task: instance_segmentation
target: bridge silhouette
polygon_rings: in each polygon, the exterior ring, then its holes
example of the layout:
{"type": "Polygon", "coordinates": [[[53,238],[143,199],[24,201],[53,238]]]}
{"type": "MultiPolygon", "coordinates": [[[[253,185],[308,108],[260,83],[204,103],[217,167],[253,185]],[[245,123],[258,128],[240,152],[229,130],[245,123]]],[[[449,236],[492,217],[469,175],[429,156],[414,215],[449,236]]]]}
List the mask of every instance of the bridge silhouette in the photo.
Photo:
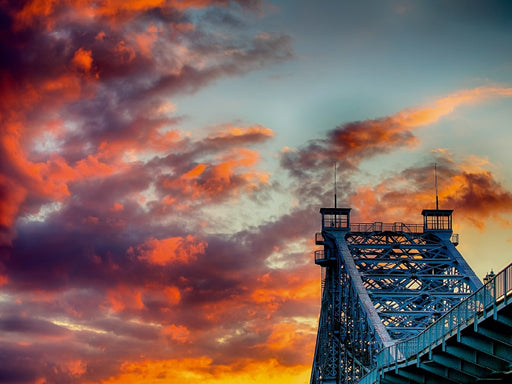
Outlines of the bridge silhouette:
{"type": "Polygon", "coordinates": [[[452,210],[422,210],[423,224],[385,223],[350,223],[350,208],[321,208],[322,231],[316,234],[315,242],[324,248],[315,252],[315,264],[322,266],[322,301],[310,384],[359,383],[363,384],[394,383],[481,383],[512,382],[512,264],[496,275],[487,275],[483,285],[457,249],[458,237],[452,230],[452,210]]]}

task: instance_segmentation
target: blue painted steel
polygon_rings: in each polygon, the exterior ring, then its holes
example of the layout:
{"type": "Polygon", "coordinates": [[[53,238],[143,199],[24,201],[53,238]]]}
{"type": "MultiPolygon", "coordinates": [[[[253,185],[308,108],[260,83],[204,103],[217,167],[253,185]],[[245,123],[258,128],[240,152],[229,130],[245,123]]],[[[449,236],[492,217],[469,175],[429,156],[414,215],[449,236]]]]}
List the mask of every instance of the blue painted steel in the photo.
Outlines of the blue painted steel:
{"type": "Polygon", "coordinates": [[[478,290],[461,302],[423,331],[414,337],[406,340],[400,341],[379,351],[376,355],[377,363],[373,370],[363,377],[358,383],[363,384],[376,384],[385,371],[391,368],[398,368],[419,360],[419,356],[429,353],[435,346],[444,344],[447,339],[455,336],[459,338],[462,331],[468,327],[473,327],[477,331],[479,322],[491,316],[497,317],[498,310],[511,304],[512,298],[512,263],[478,290]]]}
{"type": "Polygon", "coordinates": [[[325,383],[355,383],[374,369],[377,363],[377,351],[384,350],[392,351],[396,342],[416,336],[479,288],[481,283],[452,243],[452,210],[426,210],[422,211],[424,224],[384,223],[350,223],[350,208],[322,208],[322,233],[316,235],[316,243],[325,247],[315,253],[315,263],[322,267],[322,302],[315,353],[310,382],[316,384],[325,383]]]}

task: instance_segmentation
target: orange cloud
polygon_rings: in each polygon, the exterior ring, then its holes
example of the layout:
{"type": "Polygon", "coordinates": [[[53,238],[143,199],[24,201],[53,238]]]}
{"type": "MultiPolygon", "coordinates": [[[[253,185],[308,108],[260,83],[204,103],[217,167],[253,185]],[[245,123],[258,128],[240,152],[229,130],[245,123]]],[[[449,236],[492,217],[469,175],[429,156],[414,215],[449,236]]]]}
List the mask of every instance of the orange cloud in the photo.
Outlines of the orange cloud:
{"type": "MultiPolygon", "coordinates": [[[[488,171],[482,170],[478,172],[463,172],[452,177],[449,183],[441,196],[445,202],[444,205],[456,208],[457,212],[473,222],[478,228],[483,228],[486,222],[481,218],[492,217],[500,218],[502,214],[507,214],[512,213],[512,193],[496,181],[492,173],[488,171]]],[[[500,223],[509,223],[501,218],[500,223]]]]}
{"type": "Polygon", "coordinates": [[[69,372],[72,376],[81,376],[85,373],[87,369],[87,365],[85,361],[79,360],[71,360],[66,362],[65,362],[61,365],[63,365],[65,370],[69,372]]]}
{"type": "MultiPolygon", "coordinates": [[[[156,152],[164,152],[183,144],[180,134],[175,130],[160,132],[160,130],[168,122],[167,118],[162,117],[160,121],[144,126],[147,121],[134,122],[132,126],[127,128],[126,132],[122,135],[111,137],[107,140],[103,141],[98,145],[97,157],[114,162],[124,162],[129,163],[133,160],[138,161],[137,155],[143,155],[150,152],[154,157],[156,152]]],[[[161,113],[157,112],[155,115],[161,113]]]]}
{"type": "Polygon", "coordinates": [[[185,343],[189,341],[190,333],[190,332],[185,326],[179,325],[177,326],[173,324],[172,325],[164,327],[162,331],[163,335],[174,341],[176,341],[180,343],[185,343]]]}
{"type": "Polygon", "coordinates": [[[250,294],[250,299],[254,301],[254,305],[261,305],[265,310],[264,316],[268,318],[286,303],[295,302],[305,302],[312,299],[317,300],[320,294],[320,286],[317,278],[295,273],[279,274],[272,277],[270,272],[258,280],[259,283],[250,294]]]}
{"type": "Polygon", "coordinates": [[[257,125],[246,127],[227,125],[219,130],[216,134],[211,137],[216,138],[242,137],[252,136],[272,137],[275,135],[272,130],[263,126],[257,125]]]}
{"type": "MultiPolygon", "coordinates": [[[[171,285],[166,286],[156,282],[147,282],[144,286],[130,285],[130,281],[125,284],[121,284],[106,290],[107,304],[107,308],[115,312],[125,312],[123,311],[136,312],[147,311],[149,306],[155,308],[162,313],[168,313],[172,308],[177,306],[181,301],[181,293],[178,287],[171,285]]],[[[181,331],[179,327],[176,332],[181,331]]]]}
{"type": "Polygon", "coordinates": [[[124,168],[121,164],[101,162],[98,155],[90,155],[80,160],[76,164],[76,174],[75,178],[96,178],[110,175],[121,170],[127,169],[129,167],[124,166],[124,168]]]}
{"type": "Polygon", "coordinates": [[[448,115],[461,105],[478,102],[495,97],[512,97],[512,88],[496,86],[494,87],[480,87],[468,90],[461,90],[422,106],[407,108],[390,116],[343,124],[330,132],[328,139],[315,141],[300,151],[294,151],[286,150],[282,152],[282,164],[300,177],[304,177],[305,172],[329,167],[335,158],[341,162],[341,168],[349,170],[355,168],[363,161],[379,154],[388,153],[401,147],[411,147],[417,144],[418,140],[412,132],[419,127],[435,123],[443,117],[448,115]]]}
{"type": "Polygon", "coordinates": [[[174,286],[166,286],[163,291],[168,301],[171,305],[174,305],[180,302],[181,298],[181,294],[178,288],[174,286]]]}
{"type": "MultiPolygon", "coordinates": [[[[487,161],[477,161],[473,155],[469,160],[458,163],[448,157],[440,157],[436,160],[439,179],[439,199],[441,208],[456,209],[457,216],[470,221],[475,225],[482,228],[485,222],[483,218],[493,217],[503,223],[507,222],[501,215],[512,213],[512,193],[497,181],[495,177],[489,170],[485,169],[487,161]]],[[[361,186],[350,197],[350,204],[357,209],[357,214],[363,221],[384,220],[391,222],[398,220],[413,222],[421,222],[421,210],[425,208],[434,208],[435,204],[433,167],[408,168],[400,173],[387,178],[374,186],[361,186]]]]}
{"type": "Polygon", "coordinates": [[[59,103],[75,100],[82,95],[82,81],[76,74],[64,73],[58,77],[45,79],[39,86],[39,97],[51,99],[54,104],[54,108],[59,103]]]}
{"type": "Polygon", "coordinates": [[[111,210],[113,212],[120,212],[124,210],[124,208],[123,204],[119,203],[120,202],[116,202],[112,205],[111,210]]]}
{"type": "Polygon", "coordinates": [[[223,155],[225,162],[230,168],[241,167],[248,167],[253,166],[259,162],[260,158],[259,153],[256,151],[245,148],[237,148],[223,155]]]}
{"type": "Polygon", "coordinates": [[[136,15],[151,9],[160,8],[175,8],[179,10],[185,10],[191,8],[202,8],[212,5],[224,5],[229,2],[225,0],[125,0],[99,1],[93,7],[88,1],[80,0],[30,0],[24,4],[23,8],[16,13],[16,28],[21,29],[31,25],[37,20],[43,23],[48,31],[54,26],[58,12],[64,5],[75,11],[70,13],[74,18],[80,15],[91,19],[95,17],[105,17],[111,20],[127,21],[132,19],[136,15]]]}
{"type": "MultiPolygon", "coordinates": [[[[74,171],[63,158],[57,155],[53,155],[47,160],[35,160],[32,152],[34,144],[42,141],[45,134],[58,135],[62,133],[62,120],[54,119],[52,113],[60,108],[63,103],[73,101],[83,96],[81,80],[75,74],[63,73],[55,77],[44,78],[37,84],[25,80],[18,86],[6,83],[7,76],[1,80],[6,87],[2,89],[2,100],[0,104],[0,114],[4,122],[2,131],[0,135],[0,152],[2,156],[1,162],[9,165],[9,172],[2,172],[0,179],[4,192],[0,205],[0,223],[9,228],[13,225],[16,215],[20,212],[20,208],[28,197],[33,197],[60,201],[69,196],[68,181],[78,178],[74,171]],[[38,118],[34,121],[30,120],[29,116],[36,111],[38,118]]],[[[32,6],[43,12],[49,11],[45,4],[50,2],[33,2],[32,6]]],[[[10,242],[11,234],[0,233],[0,241],[5,244],[10,242]]],[[[84,56],[79,54],[75,57],[84,64],[84,56]]]]}
{"type": "Polygon", "coordinates": [[[171,263],[188,263],[197,259],[197,256],[204,253],[207,246],[205,241],[199,240],[190,235],[185,237],[172,237],[159,240],[160,239],[150,238],[141,245],[136,247],[135,249],[131,248],[128,251],[129,255],[135,253],[140,260],[144,260],[157,265],[165,265],[171,263]]]}
{"type": "Polygon", "coordinates": [[[336,157],[341,158],[353,164],[360,162],[363,158],[372,156],[377,153],[384,153],[401,146],[412,146],[417,143],[417,139],[413,136],[407,127],[392,117],[346,124],[332,132],[332,150],[337,152],[336,157]]]}
{"type": "MultiPolygon", "coordinates": [[[[39,18],[44,19],[48,19],[48,16],[53,12],[56,1],[33,0],[26,3],[20,11],[16,14],[17,28],[21,29],[33,23],[34,19],[39,18]]],[[[53,24],[53,22],[48,21],[47,26],[48,30],[53,24]]]]}
{"type": "MultiPolygon", "coordinates": [[[[101,384],[125,384],[146,383],[156,381],[175,383],[185,382],[190,383],[215,384],[280,384],[284,383],[293,384],[303,384],[305,379],[309,377],[310,365],[285,366],[273,359],[269,359],[261,361],[242,361],[234,366],[220,365],[214,365],[211,359],[204,357],[194,359],[168,360],[152,360],[127,362],[122,365],[121,372],[118,376],[101,381],[101,384]]],[[[82,384],[94,384],[86,382],[82,384]]]]}
{"type": "Polygon", "coordinates": [[[430,106],[408,108],[392,116],[391,119],[404,127],[415,127],[427,125],[437,122],[440,118],[453,112],[455,108],[461,105],[477,102],[494,97],[512,97],[512,88],[502,87],[479,87],[468,90],[461,90],[454,93],[443,98],[436,100],[430,106]]]}
{"type": "MultiPolygon", "coordinates": [[[[219,77],[237,75],[290,56],[287,37],[261,34],[253,42],[200,30],[201,39],[209,39],[224,52],[234,47],[235,54],[225,58],[191,39],[194,18],[176,9],[229,4],[223,0],[202,1],[140,0],[87,2],[83,0],[29,0],[18,6],[5,5],[17,26],[8,52],[24,49],[30,55],[15,55],[5,63],[11,74],[1,77],[0,113],[4,128],[0,134],[0,163],[9,165],[0,174],[0,229],[10,257],[1,259],[0,284],[17,292],[6,305],[27,315],[27,323],[42,335],[63,328],[66,336],[58,341],[14,336],[8,366],[31,382],[58,381],[150,382],[163,379],[187,382],[197,377],[201,382],[284,382],[303,376],[304,367],[283,366],[275,360],[244,361],[233,367],[217,360],[239,359],[215,350],[216,342],[210,335],[232,334],[227,318],[239,324],[254,320],[266,311],[267,300],[254,309],[249,287],[250,273],[239,267],[224,274],[225,256],[212,251],[212,259],[200,266],[190,265],[207,251],[208,243],[198,236],[181,235],[175,208],[214,202],[265,186],[270,174],[255,169],[261,158],[258,152],[248,148],[275,135],[270,129],[258,125],[247,127],[227,126],[206,137],[193,138],[174,129],[181,121],[170,98],[184,90],[193,92],[219,77]],[[161,201],[171,206],[165,221],[153,216],[151,201],[161,201]],[[215,357],[155,361],[143,356],[209,356],[215,357]],[[175,188],[163,192],[158,184],[167,176],[176,182],[175,188]],[[175,60],[187,70],[177,73],[165,65],[175,60]],[[19,228],[18,239],[9,243],[14,227],[19,228]],[[21,362],[16,356],[25,355],[32,360],[21,362]],[[136,202],[134,196],[146,199],[147,204],[136,202]],[[212,270],[218,275],[201,279],[212,270]],[[126,361],[119,374],[119,361],[126,361]],[[16,347],[24,345],[29,349],[21,351],[16,347]],[[42,292],[30,290],[40,285],[42,292]],[[241,299],[234,307],[232,298],[241,299]]],[[[242,2],[229,14],[259,5],[258,1],[242,2]]],[[[255,329],[256,336],[236,334],[236,338],[266,338],[255,329]]],[[[213,235],[216,245],[234,243],[213,235]]],[[[199,219],[205,222],[210,218],[208,212],[199,219]]],[[[235,348],[228,341],[221,348],[235,348]]]]}
{"type": "Polygon", "coordinates": [[[182,175],[182,178],[185,179],[194,179],[198,177],[208,168],[208,164],[198,164],[198,165],[189,171],[182,175]]]}
{"type": "Polygon", "coordinates": [[[260,159],[259,152],[243,148],[232,148],[217,156],[218,162],[203,162],[195,166],[177,178],[165,178],[162,183],[163,189],[167,192],[172,192],[177,196],[183,195],[189,198],[200,198],[207,201],[214,199],[218,200],[220,197],[237,196],[240,191],[257,189],[268,183],[269,179],[268,173],[252,169],[246,170],[241,169],[252,167],[258,163],[260,159]]]}
{"type": "Polygon", "coordinates": [[[297,336],[297,328],[296,324],[292,323],[281,323],[275,325],[270,335],[267,340],[267,344],[268,348],[280,350],[290,348],[293,344],[297,336]]]}
{"type": "Polygon", "coordinates": [[[105,1],[100,3],[96,8],[97,14],[114,18],[120,15],[134,13],[139,13],[151,9],[162,7],[162,8],[171,7],[182,10],[190,8],[202,8],[214,4],[218,4],[218,5],[227,3],[227,1],[211,0],[125,0],[127,1],[118,0],[116,1],[105,1]]]}
{"type": "MultiPolygon", "coordinates": [[[[11,228],[18,214],[20,205],[24,200],[28,192],[26,189],[15,182],[11,179],[5,176],[0,174],[0,226],[7,228],[11,228]]],[[[2,237],[2,233],[0,233],[0,245],[10,244],[10,236],[4,234],[5,238],[2,237]]]]}
{"type": "Polygon", "coordinates": [[[158,39],[158,34],[159,32],[157,26],[152,25],[147,28],[147,30],[141,33],[135,35],[134,40],[137,46],[137,52],[147,57],[151,57],[152,51],[154,45],[158,39]]]}
{"type": "Polygon", "coordinates": [[[107,299],[110,304],[111,309],[116,312],[121,312],[127,309],[132,310],[140,310],[144,308],[144,304],[142,300],[142,291],[136,288],[122,285],[106,291],[107,299]]]}
{"type": "MultiPolygon", "coordinates": [[[[125,41],[119,41],[114,48],[114,53],[119,56],[119,60],[121,64],[126,64],[132,62],[135,58],[137,54],[136,53],[135,49],[128,45],[127,45],[125,41]]],[[[104,33],[97,38],[102,39],[103,39],[105,35],[105,33],[104,33]]]]}
{"type": "Polygon", "coordinates": [[[416,144],[417,140],[410,132],[411,129],[435,123],[441,118],[451,113],[460,105],[477,102],[494,97],[512,97],[512,88],[500,87],[480,87],[475,89],[458,91],[443,98],[438,99],[429,105],[405,109],[389,117],[347,124],[336,130],[333,135],[339,145],[346,150],[339,155],[344,156],[357,156],[357,154],[368,154],[368,150],[383,152],[402,145],[409,146],[416,144]]]}
{"type": "MultiPolygon", "coordinates": [[[[0,287],[8,283],[9,279],[7,275],[0,274],[0,287]]],[[[0,246],[1,244],[1,238],[0,240],[0,246]]]]}
{"type": "Polygon", "coordinates": [[[93,63],[92,52],[91,50],[86,50],[82,48],[79,48],[75,53],[72,59],[72,64],[78,69],[83,71],[87,73],[90,72],[93,63]]]}

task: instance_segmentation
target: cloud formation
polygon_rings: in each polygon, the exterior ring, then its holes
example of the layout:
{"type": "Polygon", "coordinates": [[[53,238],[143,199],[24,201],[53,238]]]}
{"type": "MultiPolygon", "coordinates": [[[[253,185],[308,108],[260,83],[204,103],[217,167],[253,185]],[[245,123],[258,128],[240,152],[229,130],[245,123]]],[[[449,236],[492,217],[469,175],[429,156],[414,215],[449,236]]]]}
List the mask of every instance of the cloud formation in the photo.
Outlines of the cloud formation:
{"type": "MultiPolygon", "coordinates": [[[[450,114],[459,106],[481,102],[485,100],[512,96],[512,88],[497,86],[486,86],[472,89],[461,90],[435,100],[423,106],[406,108],[390,116],[373,119],[345,123],[328,132],[326,138],[313,140],[298,150],[287,149],[281,153],[281,164],[297,181],[297,192],[307,201],[329,201],[325,194],[331,194],[331,183],[333,163],[337,162],[341,189],[346,195],[341,197],[346,201],[351,201],[355,204],[356,200],[351,196],[357,187],[350,184],[351,176],[360,170],[361,164],[378,156],[403,148],[414,148],[420,141],[414,134],[415,130],[438,122],[441,118],[450,114]]],[[[431,178],[424,179],[413,177],[411,185],[419,186],[423,192],[426,188],[424,180],[431,180],[431,178]]],[[[369,187],[363,186],[358,192],[360,196],[377,203],[367,192],[369,187]]],[[[383,185],[377,187],[376,194],[382,197],[382,193],[387,193],[387,189],[383,185]]],[[[426,199],[412,199],[419,202],[426,199]]],[[[460,165],[462,173],[464,165],[460,165]]],[[[404,172],[413,173],[406,170],[404,172]]]]}
{"type": "Polygon", "coordinates": [[[436,100],[424,106],[414,107],[409,107],[390,116],[360,121],[345,123],[330,131],[325,139],[314,140],[307,146],[297,151],[284,151],[282,158],[282,165],[296,175],[303,176],[310,170],[329,168],[335,160],[340,163],[340,169],[350,170],[358,167],[361,162],[381,154],[385,154],[402,147],[412,147],[417,143],[417,139],[414,135],[414,130],[420,127],[435,123],[441,118],[451,113],[459,106],[466,104],[476,103],[486,99],[512,96],[512,88],[504,87],[490,87],[486,86],[467,90],[462,90],[436,100]]]}
{"type": "MultiPolygon", "coordinates": [[[[276,131],[257,123],[214,122],[193,132],[185,130],[176,100],[179,95],[189,95],[227,77],[239,76],[294,58],[290,35],[264,31],[249,32],[246,22],[249,17],[263,17],[268,6],[259,0],[207,0],[99,1],[92,4],[78,0],[5,2],[0,5],[0,108],[0,352],[4,359],[0,369],[2,383],[140,383],[144,382],[259,383],[303,382],[308,373],[314,349],[320,280],[312,261],[313,233],[319,228],[314,216],[328,193],[326,185],[333,160],[339,161],[346,200],[351,202],[360,218],[407,216],[409,210],[430,201],[430,185],[425,182],[431,169],[421,164],[404,170],[365,186],[348,180],[366,160],[419,143],[414,130],[435,123],[461,105],[493,97],[511,97],[510,87],[485,87],[456,92],[425,106],[407,109],[386,117],[342,124],[325,136],[296,150],[287,148],[280,154],[281,168],[265,166],[264,147],[276,139],[276,131]],[[400,182],[414,179],[415,191],[400,182]]],[[[476,221],[483,210],[497,217],[510,211],[511,194],[484,165],[471,169],[468,162],[441,152],[435,155],[444,188],[441,201],[461,211],[469,221],[476,221]]]]}
{"type": "MultiPolygon", "coordinates": [[[[433,160],[437,165],[439,187],[439,201],[441,209],[455,209],[458,221],[467,220],[477,227],[483,229],[487,218],[501,218],[502,223],[506,216],[512,213],[512,193],[495,176],[488,168],[489,164],[485,159],[479,159],[474,156],[463,159],[458,159],[444,150],[435,151],[433,160]]],[[[416,222],[419,214],[423,208],[435,208],[435,202],[434,173],[433,164],[409,167],[388,176],[375,185],[371,186],[360,186],[350,197],[350,204],[357,209],[359,217],[366,218],[370,222],[379,218],[392,222],[397,218],[401,218],[405,221],[416,222]]]]}
{"type": "MultiPolygon", "coordinates": [[[[13,2],[2,2],[1,78],[0,191],[0,278],[2,293],[0,327],[3,335],[0,352],[7,357],[0,371],[3,383],[65,383],[142,382],[148,378],[176,380],[183,376],[214,381],[220,376],[237,378],[264,365],[276,365],[282,355],[293,366],[306,362],[303,357],[282,348],[267,356],[265,342],[273,332],[270,319],[260,327],[257,319],[269,319],[269,300],[273,311],[284,305],[298,306],[303,297],[255,300],[253,296],[260,277],[269,272],[265,264],[268,252],[257,253],[237,240],[202,230],[214,221],[207,210],[268,189],[269,173],[259,169],[260,155],[256,148],[274,136],[274,131],[260,125],[221,124],[200,135],[182,131],[172,96],[195,91],[223,77],[237,76],[293,57],[289,36],[269,32],[245,33],[243,19],[249,12],[264,12],[260,1],[205,1],[101,2],[91,5],[76,1],[39,2],[34,0],[18,5],[13,2]],[[208,9],[203,22],[195,11],[208,9]],[[236,33],[219,33],[225,28],[236,33]]],[[[284,368],[281,378],[298,374],[292,367],[289,374],[284,368]]],[[[289,286],[299,288],[304,281],[292,281],[289,286]]],[[[257,234],[245,233],[247,243],[257,234]]]]}

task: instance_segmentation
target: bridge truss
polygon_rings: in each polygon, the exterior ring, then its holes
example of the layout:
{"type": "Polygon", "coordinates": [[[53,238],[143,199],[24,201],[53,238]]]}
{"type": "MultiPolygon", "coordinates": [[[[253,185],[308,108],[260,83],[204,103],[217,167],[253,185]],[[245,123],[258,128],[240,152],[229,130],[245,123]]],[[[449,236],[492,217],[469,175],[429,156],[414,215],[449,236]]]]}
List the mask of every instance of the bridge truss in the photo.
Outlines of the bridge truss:
{"type": "Polygon", "coordinates": [[[322,267],[322,304],[310,384],[327,384],[356,383],[375,367],[377,352],[398,342],[414,337],[478,289],[483,285],[456,249],[457,237],[452,234],[452,210],[423,210],[423,224],[384,223],[350,224],[350,208],[322,208],[322,232],[316,234],[316,243],[325,247],[315,252],[315,263],[322,267]]]}

